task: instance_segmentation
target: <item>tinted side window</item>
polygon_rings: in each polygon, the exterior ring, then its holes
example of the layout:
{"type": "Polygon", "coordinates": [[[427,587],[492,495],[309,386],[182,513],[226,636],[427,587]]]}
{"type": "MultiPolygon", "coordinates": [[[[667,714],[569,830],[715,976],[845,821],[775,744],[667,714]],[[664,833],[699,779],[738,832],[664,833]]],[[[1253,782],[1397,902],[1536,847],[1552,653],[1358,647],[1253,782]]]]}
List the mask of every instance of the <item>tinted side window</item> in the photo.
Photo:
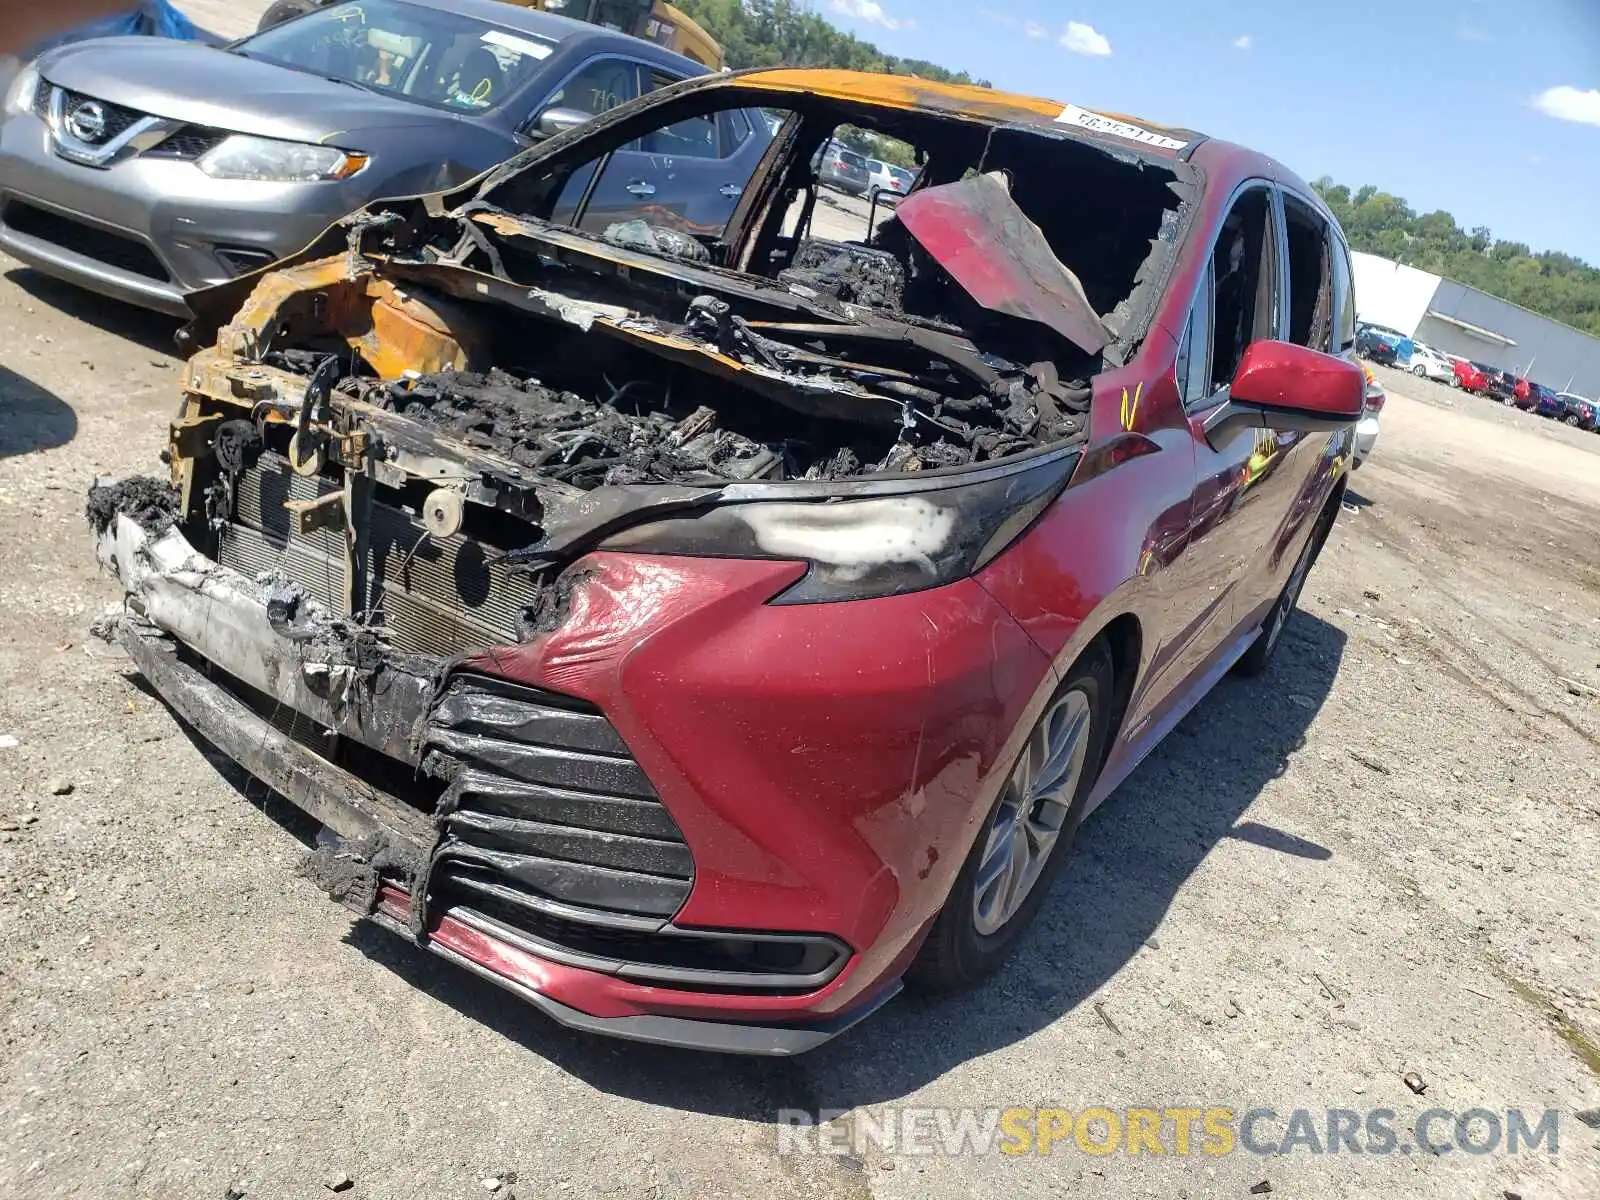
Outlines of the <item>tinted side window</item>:
{"type": "MultiPolygon", "coordinates": [[[[719,152],[716,121],[713,116],[699,116],[653,131],[642,140],[642,149],[649,153],[692,158],[718,158],[719,152]]],[[[651,72],[649,90],[653,91],[679,81],[677,77],[658,70],[651,72]]]]}
{"type": "Polygon", "coordinates": [[[1275,235],[1269,191],[1255,187],[1241,196],[1225,219],[1211,261],[1212,350],[1209,382],[1212,393],[1230,384],[1246,347],[1253,341],[1274,337],[1277,328],[1275,235]]]}
{"type": "Polygon", "coordinates": [[[1333,343],[1335,352],[1342,353],[1353,345],[1358,332],[1356,298],[1354,293],[1353,274],[1347,250],[1342,241],[1335,237],[1331,254],[1335,302],[1333,343]]]}
{"type": "Polygon", "coordinates": [[[574,109],[596,115],[600,115],[639,96],[638,69],[635,64],[619,59],[604,58],[595,60],[581,68],[546,99],[541,107],[574,109]]]}
{"type": "Polygon", "coordinates": [[[1289,341],[1323,352],[1331,352],[1333,326],[1332,245],[1326,222],[1316,211],[1292,196],[1284,194],[1289,275],[1289,341]]]}
{"type": "MultiPolygon", "coordinates": [[[[724,136],[723,157],[730,156],[738,150],[753,132],[751,117],[742,110],[731,110],[724,114],[724,136]]],[[[756,119],[760,119],[756,113],[756,119]]]]}
{"type": "Polygon", "coordinates": [[[1191,311],[1188,328],[1179,350],[1176,373],[1178,386],[1186,406],[1203,405],[1212,394],[1210,361],[1211,351],[1213,283],[1211,269],[1208,265],[1191,311]]]}

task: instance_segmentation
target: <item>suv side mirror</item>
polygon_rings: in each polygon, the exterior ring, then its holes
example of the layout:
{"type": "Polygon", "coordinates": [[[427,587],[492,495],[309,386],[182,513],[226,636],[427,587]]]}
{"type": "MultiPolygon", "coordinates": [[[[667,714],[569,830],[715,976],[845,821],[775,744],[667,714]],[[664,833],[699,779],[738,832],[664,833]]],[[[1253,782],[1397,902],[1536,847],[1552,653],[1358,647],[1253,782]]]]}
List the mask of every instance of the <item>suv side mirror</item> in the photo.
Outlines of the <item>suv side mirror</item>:
{"type": "Polygon", "coordinates": [[[553,107],[544,110],[538,115],[530,132],[531,136],[538,138],[552,137],[578,127],[592,119],[593,114],[578,109],[553,107]]]}
{"type": "Polygon", "coordinates": [[[1364,371],[1349,361],[1287,342],[1263,340],[1247,346],[1230,386],[1229,399],[1206,418],[1204,429],[1209,441],[1224,429],[1238,424],[1289,431],[1310,432],[1334,431],[1359,420],[1365,408],[1366,382],[1364,371]]]}

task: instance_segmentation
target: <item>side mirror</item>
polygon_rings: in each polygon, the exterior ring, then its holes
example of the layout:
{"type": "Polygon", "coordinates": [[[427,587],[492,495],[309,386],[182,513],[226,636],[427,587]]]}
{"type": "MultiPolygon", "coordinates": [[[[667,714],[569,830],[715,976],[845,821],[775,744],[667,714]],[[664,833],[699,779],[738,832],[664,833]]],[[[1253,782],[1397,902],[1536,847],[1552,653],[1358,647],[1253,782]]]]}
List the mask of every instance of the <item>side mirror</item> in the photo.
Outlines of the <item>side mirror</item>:
{"type": "Polygon", "coordinates": [[[1352,362],[1290,343],[1267,340],[1253,343],[1246,348],[1230,386],[1229,399],[1206,418],[1204,429],[1209,441],[1225,428],[1240,424],[1286,431],[1330,432],[1359,421],[1365,408],[1366,380],[1364,372],[1352,362]]]}
{"type": "Polygon", "coordinates": [[[532,135],[539,138],[552,137],[578,127],[592,119],[593,114],[577,109],[554,107],[545,110],[538,115],[531,131],[532,135]]]}

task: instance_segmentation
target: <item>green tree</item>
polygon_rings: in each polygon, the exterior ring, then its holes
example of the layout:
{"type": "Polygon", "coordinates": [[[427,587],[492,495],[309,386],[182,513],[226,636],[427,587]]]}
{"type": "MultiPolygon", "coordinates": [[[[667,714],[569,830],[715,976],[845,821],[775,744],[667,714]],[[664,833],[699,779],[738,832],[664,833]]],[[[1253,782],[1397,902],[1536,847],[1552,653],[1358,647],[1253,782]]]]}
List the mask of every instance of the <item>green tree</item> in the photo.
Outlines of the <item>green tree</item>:
{"type": "Polygon", "coordinates": [[[900,58],[883,53],[876,46],[841,31],[794,0],[681,0],[679,6],[721,44],[728,66],[735,68],[788,66],[827,67],[916,76],[938,82],[989,86],[987,81],[975,80],[965,72],[954,72],[925,60],[900,58]]]}
{"type": "Polygon", "coordinates": [[[1454,279],[1588,333],[1600,337],[1600,270],[1569,254],[1550,250],[1535,255],[1527,244],[1511,241],[1496,241],[1486,225],[1463,230],[1450,213],[1440,210],[1418,216],[1402,199],[1368,184],[1353,192],[1325,175],[1312,184],[1343,228],[1351,247],[1454,279]]]}

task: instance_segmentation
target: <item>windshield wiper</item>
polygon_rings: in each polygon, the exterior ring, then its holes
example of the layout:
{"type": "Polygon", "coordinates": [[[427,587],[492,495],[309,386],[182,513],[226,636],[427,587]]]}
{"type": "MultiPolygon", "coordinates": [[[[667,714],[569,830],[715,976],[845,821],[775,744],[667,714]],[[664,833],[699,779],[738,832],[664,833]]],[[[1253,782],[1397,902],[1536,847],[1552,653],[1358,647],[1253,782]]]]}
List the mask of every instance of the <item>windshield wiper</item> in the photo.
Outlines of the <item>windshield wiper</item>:
{"type": "Polygon", "coordinates": [[[343,85],[372,94],[383,94],[380,89],[347,78],[329,75],[321,75],[320,77],[330,82],[343,85]]]}

